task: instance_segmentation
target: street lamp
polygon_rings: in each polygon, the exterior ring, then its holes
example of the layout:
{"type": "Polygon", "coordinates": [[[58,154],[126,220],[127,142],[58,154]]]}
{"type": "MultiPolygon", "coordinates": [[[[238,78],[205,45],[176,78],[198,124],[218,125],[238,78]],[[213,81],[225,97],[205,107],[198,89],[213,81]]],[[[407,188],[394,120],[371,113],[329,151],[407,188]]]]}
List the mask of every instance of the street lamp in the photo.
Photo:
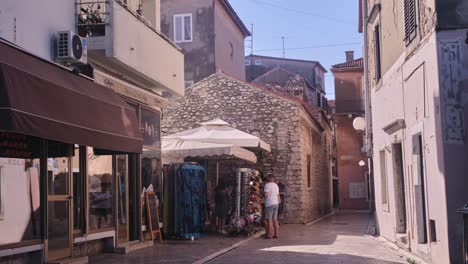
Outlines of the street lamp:
{"type": "Polygon", "coordinates": [[[366,120],[362,117],[356,117],[353,122],[353,126],[355,130],[360,131],[365,131],[366,125],[366,120]]]}

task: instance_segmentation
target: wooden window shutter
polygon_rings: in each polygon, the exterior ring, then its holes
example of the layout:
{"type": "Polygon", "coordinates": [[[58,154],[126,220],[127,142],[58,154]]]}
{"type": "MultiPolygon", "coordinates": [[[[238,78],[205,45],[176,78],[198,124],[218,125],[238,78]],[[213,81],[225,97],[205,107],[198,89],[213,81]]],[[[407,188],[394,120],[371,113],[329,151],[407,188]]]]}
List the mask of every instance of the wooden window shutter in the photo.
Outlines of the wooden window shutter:
{"type": "Polygon", "coordinates": [[[405,40],[406,44],[409,44],[416,36],[416,29],[417,25],[416,14],[416,5],[415,0],[404,0],[404,14],[405,24],[405,40]]]}

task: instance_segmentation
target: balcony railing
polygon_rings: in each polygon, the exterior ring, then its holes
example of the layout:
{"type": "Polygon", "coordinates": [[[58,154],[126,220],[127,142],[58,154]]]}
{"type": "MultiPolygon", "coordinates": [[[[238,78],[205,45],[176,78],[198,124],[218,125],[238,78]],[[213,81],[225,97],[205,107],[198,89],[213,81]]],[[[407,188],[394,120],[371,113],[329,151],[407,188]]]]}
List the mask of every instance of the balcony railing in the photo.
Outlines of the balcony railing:
{"type": "Polygon", "coordinates": [[[103,1],[77,1],[77,8],[78,11],[77,16],[77,22],[78,34],[83,37],[105,36],[105,27],[108,20],[107,18],[109,14],[106,10],[107,1],[101,0],[103,1]]]}

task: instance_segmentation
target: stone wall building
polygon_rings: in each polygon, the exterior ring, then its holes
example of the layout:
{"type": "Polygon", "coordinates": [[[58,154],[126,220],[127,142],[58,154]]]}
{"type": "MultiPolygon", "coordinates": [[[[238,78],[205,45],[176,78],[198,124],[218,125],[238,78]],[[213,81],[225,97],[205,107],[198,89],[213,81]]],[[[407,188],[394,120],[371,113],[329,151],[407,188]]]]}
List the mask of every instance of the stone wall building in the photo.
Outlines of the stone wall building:
{"type": "MultiPolygon", "coordinates": [[[[272,149],[271,153],[258,153],[258,163],[253,167],[265,173],[274,173],[280,181],[286,185],[285,210],[285,222],[292,223],[303,223],[311,221],[330,212],[332,205],[332,186],[330,168],[330,127],[323,119],[318,121],[314,118],[314,114],[301,100],[282,94],[260,88],[231,77],[220,71],[199,82],[186,91],[186,96],[165,110],[161,129],[167,134],[171,134],[196,127],[201,122],[219,118],[229,123],[236,128],[255,135],[270,144],[272,149]]],[[[244,164],[233,163],[238,167],[244,164]]]]}

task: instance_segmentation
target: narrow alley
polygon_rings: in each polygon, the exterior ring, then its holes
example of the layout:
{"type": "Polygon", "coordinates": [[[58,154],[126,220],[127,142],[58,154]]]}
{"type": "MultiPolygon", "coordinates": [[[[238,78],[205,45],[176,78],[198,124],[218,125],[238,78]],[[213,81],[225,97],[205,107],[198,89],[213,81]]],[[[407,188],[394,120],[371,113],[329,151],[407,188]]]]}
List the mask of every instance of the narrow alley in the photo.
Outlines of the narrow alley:
{"type": "Polygon", "coordinates": [[[468,0],[149,0],[0,0],[0,264],[175,263],[237,263],[248,264],[345,263],[468,264],[468,4],[468,0]]]}
{"type": "Polygon", "coordinates": [[[394,251],[386,247],[378,240],[366,234],[371,217],[366,213],[337,213],[311,225],[285,225],[281,227],[280,239],[271,239],[255,238],[242,246],[209,261],[206,257],[239,241],[238,239],[223,239],[214,241],[205,239],[196,241],[176,242],[166,242],[162,245],[157,245],[151,248],[135,252],[124,256],[112,254],[104,254],[90,259],[90,263],[102,264],[111,263],[133,264],[138,263],[187,263],[194,262],[201,263],[270,263],[318,263],[322,264],[333,263],[385,264],[398,263],[407,263],[406,258],[401,257],[394,251]]]}

